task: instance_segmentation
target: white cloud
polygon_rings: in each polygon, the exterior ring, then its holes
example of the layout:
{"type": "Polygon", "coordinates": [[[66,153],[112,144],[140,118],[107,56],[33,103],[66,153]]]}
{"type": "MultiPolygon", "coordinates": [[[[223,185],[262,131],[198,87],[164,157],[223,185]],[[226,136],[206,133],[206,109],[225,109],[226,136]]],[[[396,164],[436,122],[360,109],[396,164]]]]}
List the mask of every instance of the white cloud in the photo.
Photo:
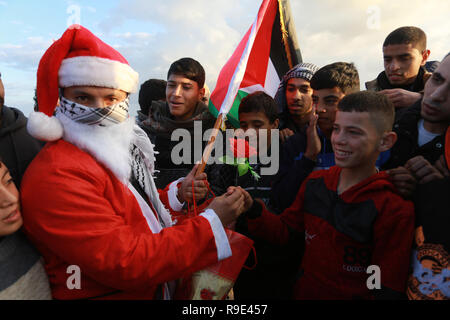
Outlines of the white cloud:
{"type": "MultiPolygon", "coordinates": [[[[85,7],[91,13],[95,9],[99,29],[98,36],[119,50],[140,74],[141,83],[150,78],[165,78],[170,64],[177,59],[187,56],[195,58],[205,67],[208,85],[213,89],[220,70],[230,56],[256,16],[261,0],[192,0],[188,1],[174,0],[120,0],[116,7],[107,12],[91,7],[85,7]],[[136,30],[135,24],[150,25],[148,29],[136,30]]],[[[420,27],[427,33],[432,60],[440,60],[450,49],[450,21],[447,16],[450,11],[450,1],[428,0],[323,0],[319,1],[291,0],[291,7],[302,54],[304,61],[312,62],[320,66],[337,61],[346,61],[355,63],[360,73],[361,83],[375,78],[383,67],[381,47],[384,39],[388,33],[400,26],[413,25],[420,27]],[[377,18],[367,9],[372,8],[379,9],[379,28],[370,28],[370,19],[377,18]]],[[[24,43],[0,45],[0,55],[3,63],[27,70],[35,70],[40,57],[51,42],[50,38],[57,39],[63,31],[56,32],[47,39],[29,38],[24,43]]],[[[137,95],[133,96],[132,103],[136,103],[137,95]]]]}
{"type": "Polygon", "coordinates": [[[8,43],[4,44],[0,44],[0,54],[2,57],[2,64],[9,67],[15,67],[23,71],[36,71],[39,61],[46,49],[50,46],[52,42],[41,37],[30,37],[22,44],[12,44],[8,43]]]}

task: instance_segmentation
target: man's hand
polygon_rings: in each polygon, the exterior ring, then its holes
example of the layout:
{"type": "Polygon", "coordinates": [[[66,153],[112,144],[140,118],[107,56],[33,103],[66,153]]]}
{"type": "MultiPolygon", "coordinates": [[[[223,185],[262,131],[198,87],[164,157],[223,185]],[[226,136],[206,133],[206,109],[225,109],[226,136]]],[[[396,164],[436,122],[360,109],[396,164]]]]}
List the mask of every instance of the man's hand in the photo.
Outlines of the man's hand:
{"type": "Polygon", "coordinates": [[[400,194],[405,198],[410,197],[414,191],[416,187],[417,182],[414,176],[409,170],[404,167],[397,167],[399,168],[391,169],[386,171],[389,175],[393,184],[397,189],[400,194]]]}
{"type": "Polygon", "coordinates": [[[447,169],[446,161],[444,155],[441,155],[439,159],[435,162],[435,167],[444,177],[449,178],[450,176],[450,172],[448,167],[447,169]]]}
{"type": "Polygon", "coordinates": [[[412,158],[405,163],[405,168],[409,170],[415,177],[419,184],[423,184],[436,179],[443,179],[444,177],[438,169],[433,166],[422,156],[417,156],[412,158]]]}
{"type": "Polygon", "coordinates": [[[230,195],[237,190],[238,191],[242,192],[242,193],[244,196],[244,201],[243,212],[245,212],[247,211],[252,207],[253,203],[253,199],[250,194],[239,186],[230,186],[227,190],[227,195],[230,195]]]}
{"type": "Polygon", "coordinates": [[[219,197],[215,197],[214,199],[210,204],[207,209],[213,209],[221,221],[223,226],[228,226],[240,216],[245,210],[245,196],[241,189],[235,189],[233,192],[229,193],[228,192],[219,197]]]}
{"type": "Polygon", "coordinates": [[[284,143],[288,138],[289,137],[293,135],[294,135],[294,133],[291,129],[287,128],[280,130],[279,133],[282,143],[284,143]]]}
{"type": "Polygon", "coordinates": [[[191,171],[185,178],[182,182],[177,194],[177,198],[181,203],[186,202],[193,202],[193,193],[196,201],[202,200],[207,195],[208,189],[206,185],[207,181],[207,176],[204,172],[198,175],[196,175],[198,169],[201,164],[196,164],[191,171]],[[192,191],[192,183],[194,183],[194,194],[192,191]]]}
{"type": "Polygon", "coordinates": [[[320,152],[321,148],[321,142],[317,132],[317,126],[318,116],[315,111],[315,108],[313,108],[313,112],[311,115],[309,125],[306,131],[307,137],[307,145],[306,150],[304,156],[311,160],[316,160],[317,156],[320,152]]]}
{"type": "Polygon", "coordinates": [[[403,89],[386,89],[379,92],[387,96],[388,99],[393,103],[396,108],[409,107],[422,97],[420,93],[408,91],[403,89]]]}

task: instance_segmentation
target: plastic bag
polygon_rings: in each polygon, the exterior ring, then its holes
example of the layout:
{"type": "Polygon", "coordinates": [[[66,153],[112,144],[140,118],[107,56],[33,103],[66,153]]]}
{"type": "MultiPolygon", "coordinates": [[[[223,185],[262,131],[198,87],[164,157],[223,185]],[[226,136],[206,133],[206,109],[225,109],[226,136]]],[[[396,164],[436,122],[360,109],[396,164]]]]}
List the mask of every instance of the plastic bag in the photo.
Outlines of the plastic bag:
{"type": "MultiPolygon", "coordinates": [[[[230,245],[232,256],[216,263],[203,270],[198,271],[187,277],[183,278],[178,281],[175,297],[176,300],[224,300],[232,288],[250,252],[253,248],[254,241],[237,232],[224,228],[230,245]]],[[[206,200],[202,205],[197,207],[194,198],[194,206],[190,207],[182,212],[178,216],[174,217],[178,222],[195,216],[206,208],[213,199],[214,195],[210,189],[213,197],[206,200]]]]}

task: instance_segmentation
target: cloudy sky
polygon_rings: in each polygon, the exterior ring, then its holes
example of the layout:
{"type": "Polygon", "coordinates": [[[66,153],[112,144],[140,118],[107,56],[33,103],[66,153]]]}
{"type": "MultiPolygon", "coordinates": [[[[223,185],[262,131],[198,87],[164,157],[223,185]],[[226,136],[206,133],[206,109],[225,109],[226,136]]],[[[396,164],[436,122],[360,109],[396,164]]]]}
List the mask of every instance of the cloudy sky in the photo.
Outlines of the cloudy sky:
{"type": "MultiPolygon", "coordinates": [[[[201,62],[205,68],[209,87],[213,90],[219,72],[255,18],[262,0],[134,0],[68,1],[44,0],[36,1],[14,0],[0,0],[0,69],[6,93],[5,104],[19,108],[27,115],[32,111],[37,66],[41,57],[52,41],[58,39],[71,23],[80,23],[121,52],[140,75],[140,83],[150,78],[165,78],[171,62],[186,56],[192,57],[201,62]]],[[[290,0],[291,6],[304,62],[313,62],[319,66],[338,61],[354,62],[359,70],[361,82],[372,80],[383,69],[381,45],[384,39],[389,32],[400,26],[414,25],[423,29],[428,37],[428,47],[431,51],[430,60],[440,60],[450,49],[450,1],[446,0],[290,0]]],[[[132,114],[138,109],[136,93],[132,99],[132,114]]]]}

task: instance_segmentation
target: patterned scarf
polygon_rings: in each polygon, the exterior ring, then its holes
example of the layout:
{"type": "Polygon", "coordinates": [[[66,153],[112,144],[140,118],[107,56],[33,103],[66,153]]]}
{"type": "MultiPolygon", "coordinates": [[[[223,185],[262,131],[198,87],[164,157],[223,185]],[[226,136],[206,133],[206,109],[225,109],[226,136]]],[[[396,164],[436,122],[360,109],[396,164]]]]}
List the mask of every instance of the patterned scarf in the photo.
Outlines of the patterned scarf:
{"type": "Polygon", "coordinates": [[[91,108],[71,101],[61,96],[60,99],[60,105],[55,109],[55,113],[61,113],[76,122],[88,125],[110,126],[111,125],[123,122],[129,117],[129,100],[128,98],[123,101],[105,108],[91,108]]]}
{"type": "Polygon", "coordinates": [[[281,113],[287,111],[287,104],[285,95],[287,83],[291,78],[301,78],[311,82],[311,79],[315,73],[319,68],[315,65],[311,63],[300,63],[288,71],[283,77],[281,81],[278,89],[274,99],[277,103],[278,107],[278,112],[281,113]]]}
{"type": "MultiPolygon", "coordinates": [[[[130,143],[129,151],[130,155],[131,175],[138,183],[140,188],[144,191],[152,205],[158,216],[160,224],[163,228],[171,226],[172,222],[170,214],[159,199],[159,194],[153,180],[155,155],[152,145],[145,132],[136,125],[133,128],[133,137],[130,143]]],[[[117,104],[104,108],[91,108],[71,101],[61,96],[60,99],[60,104],[55,110],[55,114],[59,117],[63,115],[72,121],[83,125],[92,126],[108,127],[112,125],[122,123],[129,118],[128,110],[129,104],[128,98],[117,104]]]]}

